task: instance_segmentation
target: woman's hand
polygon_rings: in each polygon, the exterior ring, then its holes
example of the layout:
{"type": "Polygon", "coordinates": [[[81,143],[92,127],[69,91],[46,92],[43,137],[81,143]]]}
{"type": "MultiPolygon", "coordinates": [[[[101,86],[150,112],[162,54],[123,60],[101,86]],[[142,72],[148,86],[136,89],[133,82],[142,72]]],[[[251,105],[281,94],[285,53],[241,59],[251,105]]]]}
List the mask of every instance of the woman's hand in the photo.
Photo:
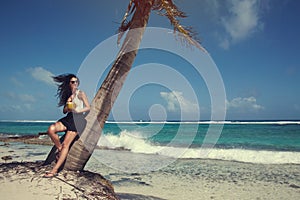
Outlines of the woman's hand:
{"type": "Polygon", "coordinates": [[[75,109],[75,105],[74,107],[72,100],[72,96],[70,96],[67,101],[64,107],[63,112],[65,114],[69,112],[71,112],[75,109]]]}

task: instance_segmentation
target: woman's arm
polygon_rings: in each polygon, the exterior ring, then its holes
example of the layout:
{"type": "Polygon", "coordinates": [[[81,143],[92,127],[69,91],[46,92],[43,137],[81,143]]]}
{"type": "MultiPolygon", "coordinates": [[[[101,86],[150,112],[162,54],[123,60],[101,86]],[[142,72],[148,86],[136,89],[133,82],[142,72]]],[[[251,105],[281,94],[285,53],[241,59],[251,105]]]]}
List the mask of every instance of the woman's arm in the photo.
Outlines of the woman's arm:
{"type": "Polygon", "coordinates": [[[80,91],[78,97],[78,98],[82,100],[84,104],[84,108],[78,111],[77,113],[79,113],[88,112],[90,109],[90,105],[87,98],[86,94],[82,91],[80,91]]]}

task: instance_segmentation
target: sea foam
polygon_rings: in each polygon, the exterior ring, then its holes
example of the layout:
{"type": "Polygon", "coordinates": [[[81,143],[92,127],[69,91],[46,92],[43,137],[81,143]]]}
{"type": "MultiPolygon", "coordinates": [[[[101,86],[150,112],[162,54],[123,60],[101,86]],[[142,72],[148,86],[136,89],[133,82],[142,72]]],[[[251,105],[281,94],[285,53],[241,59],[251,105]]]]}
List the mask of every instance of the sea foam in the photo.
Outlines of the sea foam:
{"type": "Polygon", "coordinates": [[[133,153],[149,154],[153,154],[165,156],[175,158],[182,159],[186,158],[193,159],[212,159],[232,161],[252,163],[271,164],[300,164],[300,152],[282,151],[255,150],[243,149],[233,149],[211,148],[206,148],[198,147],[200,148],[183,147],[165,146],[154,144],[144,139],[139,132],[123,130],[119,135],[108,134],[106,135],[102,135],[98,143],[98,146],[105,147],[112,149],[124,149],[128,150],[133,153]]]}

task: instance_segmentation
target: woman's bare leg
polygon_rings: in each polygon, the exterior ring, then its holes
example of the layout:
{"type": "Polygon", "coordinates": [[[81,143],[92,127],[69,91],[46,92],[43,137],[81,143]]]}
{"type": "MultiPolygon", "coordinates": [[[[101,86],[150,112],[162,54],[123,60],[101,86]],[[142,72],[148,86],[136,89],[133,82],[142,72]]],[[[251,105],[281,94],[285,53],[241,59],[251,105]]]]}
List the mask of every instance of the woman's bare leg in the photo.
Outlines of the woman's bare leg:
{"type": "Polygon", "coordinates": [[[57,122],[49,126],[48,130],[47,132],[49,136],[58,150],[61,151],[62,147],[62,145],[60,141],[59,136],[58,137],[57,132],[62,132],[66,130],[66,128],[61,122],[57,122]]]}
{"type": "Polygon", "coordinates": [[[75,138],[77,136],[77,132],[69,131],[68,130],[65,136],[64,142],[62,143],[62,147],[61,152],[59,158],[56,163],[52,170],[50,171],[49,176],[52,176],[57,173],[59,169],[64,162],[67,157],[69,150],[70,146],[72,142],[75,138]]]}

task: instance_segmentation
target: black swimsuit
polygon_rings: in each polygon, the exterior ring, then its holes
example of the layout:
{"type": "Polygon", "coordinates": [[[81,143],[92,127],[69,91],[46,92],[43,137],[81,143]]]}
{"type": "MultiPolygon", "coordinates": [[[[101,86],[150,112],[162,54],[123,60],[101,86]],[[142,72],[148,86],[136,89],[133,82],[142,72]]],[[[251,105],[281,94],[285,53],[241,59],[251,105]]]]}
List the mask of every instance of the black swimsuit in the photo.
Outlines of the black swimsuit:
{"type": "Polygon", "coordinates": [[[85,116],[83,113],[78,113],[80,114],[69,112],[66,116],[58,120],[60,122],[67,128],[67,131],[82,132],[85,127],[86,123],[85,116]]]}

